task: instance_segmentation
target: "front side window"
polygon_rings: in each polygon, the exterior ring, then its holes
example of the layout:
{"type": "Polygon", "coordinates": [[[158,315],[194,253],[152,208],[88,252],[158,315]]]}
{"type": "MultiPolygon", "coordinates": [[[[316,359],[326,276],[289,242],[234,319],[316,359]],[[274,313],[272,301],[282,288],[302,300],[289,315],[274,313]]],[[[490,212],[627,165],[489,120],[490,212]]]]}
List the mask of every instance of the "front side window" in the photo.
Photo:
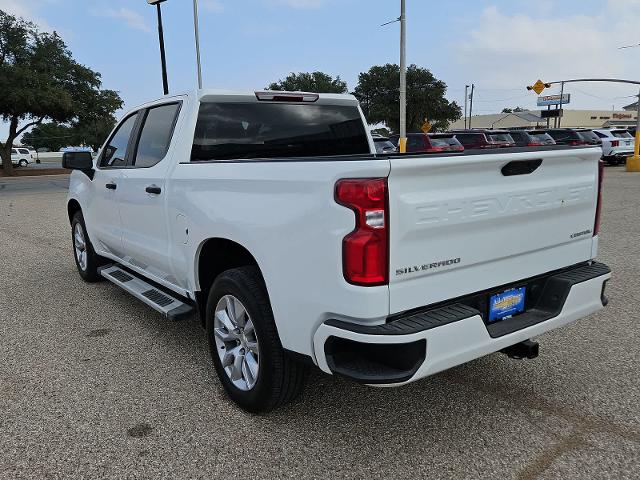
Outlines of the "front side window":
{"type": "Polygon", "coordinates": [[[180,104],[169,104],[149,109],[142,129],[134,161],[134,165],[141,168],[150,167],[160,162],[166,155],[169,148],[180,104]]]}
{"type": "Polygon", "coordinates": [[[19,152],[22,154],[28,155],[30,154],[29,150],[25,149],[19,149],[19,152]]]}
{"type": "Polygon", "coordinates": [[[370,154],[370,149],[364,123],[356,106],[312,104],[266,103],[216,103],[206,102],[201,105],[195,134],[191,161],[201,161],[259,158],[282,158],[363,154],[370,154]]]}
{"type": "Polygon", "coordinates": [[[138,117],[138,113],[136,113],[127,118],[124,122],[122,122],[116,131],[112,136],[109,142],[106,146],[100,162],[100,167],[121,167],[127,164],[127,152],[130,138],[138,117]]]}

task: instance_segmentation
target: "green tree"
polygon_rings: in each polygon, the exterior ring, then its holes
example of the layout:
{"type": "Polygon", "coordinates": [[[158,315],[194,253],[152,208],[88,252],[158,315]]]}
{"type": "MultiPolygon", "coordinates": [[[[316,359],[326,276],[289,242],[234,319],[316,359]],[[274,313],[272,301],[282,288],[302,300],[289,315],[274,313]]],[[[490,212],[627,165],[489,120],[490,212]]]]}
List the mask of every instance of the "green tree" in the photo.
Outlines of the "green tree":
{"type": "Polygon", "coordinates": [[[6,140],[0,142],[0,156],[5,173],[11,175],[13,170],[10,158],[10,152],[14,142],[22,133],[46,120],[58,123],[91,126],[105,118],[113,115],[114,111],[122,106],[122,101],[115,91],[101,90],[100,74],[76,62],[63,41],[56,33],[40,32],[34,24],[0,11],[0,118],[9,124],[9,132],[6,140]]]}
{"type": "Polygon", "coordinates": [[[524,112],[525,110],[525,109],[519,106],[516,107],[512,109],[510,108],[504,108],[502,111],[502,113],[515,113],[524,112]]]}
{"type": "Polygon", "coordinates": [[[273,83],[266,87],[268,90],[283,91],[297,91],[317,93],[345,93],[348,91],[346,82],[342,81],[339,75],[335,78],[323,72],[316,71],[311,73],[290,73],[286,78],[273,83]]]}
{"type": "MultiPolygon", "coordinates": [[[[451,122],[458,120],[462,115],[461,108],[454,102],[448,101],[445,97],[447,86],[443,81],[436,79],[430,71],[412,64],[407,68],[407,131],[419,131],[426,119],[433,125],[434,130],[445,130],[451,122]]],[[[371,123],[383,122],[395,132],[399,132],[399,110],[400,70],[398,65],[392,64],[388,64],[381,66],[373,66],[370,70],[359,75],[359,82],[353,94],[359,99],[367,120],[371,123]]]]}
{"type": "Polygon", "coordinates": [[[57,151],[61,148],[76,143],[72,141],[74,136],[71,127],[53,122],[49,123],[43,123],[34,127],[33,129],[22,136],[22,144],[30,146],[37,150],[42,148],[46,148],[52,151],[57,151]]]}

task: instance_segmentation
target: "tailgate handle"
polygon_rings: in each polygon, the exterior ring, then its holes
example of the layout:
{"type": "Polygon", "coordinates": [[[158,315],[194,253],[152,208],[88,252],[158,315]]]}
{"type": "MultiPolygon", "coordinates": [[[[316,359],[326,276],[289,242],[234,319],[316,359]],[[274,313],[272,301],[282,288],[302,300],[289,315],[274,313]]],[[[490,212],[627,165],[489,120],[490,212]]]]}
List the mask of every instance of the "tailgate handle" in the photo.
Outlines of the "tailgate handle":
{"type": "Polygon", "coordinates": [[[539,168],[543,161],[542,159],[534,159],[536,160],[531,160],[513,161],[507,164],[503,167],[501,171],[504,176],[527,175],[532,173],[539,168]]]}

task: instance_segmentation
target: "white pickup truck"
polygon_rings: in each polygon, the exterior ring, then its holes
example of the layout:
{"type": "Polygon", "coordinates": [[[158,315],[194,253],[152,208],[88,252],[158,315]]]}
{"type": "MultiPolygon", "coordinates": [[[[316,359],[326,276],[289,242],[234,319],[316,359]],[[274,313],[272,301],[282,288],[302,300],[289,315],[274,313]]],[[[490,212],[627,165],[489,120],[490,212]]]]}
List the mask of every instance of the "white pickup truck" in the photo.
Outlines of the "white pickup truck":
{"type": "Polygon", "coordinates": [[[197,311],[208,336],[212,358],[224,389],[239,406],[253,412],[269,411],[300,394],[309,364],[368,385],[402,385],[499,350],[515,358],[535,358],[538,345],[529,339],[600,310],[607,302],[604,291],[611,270],[595,260],[598,245],[601,175],[600,148],[566,147],[520,148],[453,154],[378,155],[357,101],[352,96],[273,92],[225,94],[204,90],[147,103],[126,114],[94,161],[87,152],[66,153],[62,164],[72,169],[68,205],[76,265],[82,278],[90,282],[106,278],[171,319],[182,319],[197,311]]]}

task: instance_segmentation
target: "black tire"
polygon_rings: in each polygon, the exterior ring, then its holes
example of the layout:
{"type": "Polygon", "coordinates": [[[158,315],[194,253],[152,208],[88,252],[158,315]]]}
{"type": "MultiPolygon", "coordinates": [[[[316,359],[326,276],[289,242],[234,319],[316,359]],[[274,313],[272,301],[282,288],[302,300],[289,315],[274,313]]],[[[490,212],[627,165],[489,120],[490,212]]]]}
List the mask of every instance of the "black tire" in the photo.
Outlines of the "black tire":
{"type": "Polygon", "coordinates": [[[89,239],[82,213],[78,211],[73,216],[71,224],[72,240],[73,254],[77,269],[83,280],[89,283],[93,283],[104,280],[103,278],[98,272],[99,267],[106,263],[104,258],[97,255],[89,239]],[[74,235],[76,227],[77,226],[82,229],[85,241],[86,249],[86,266],[83,268],[80,263],[76,251],[74,241],[74,235]]]}
{"type": "Polygon", "coordinates": [[[24,159],[19,161],[19,166],[22,167],[26,167],[28,166],[28,162],[24,159]]]}
{"type": "Polygon", "coordinates": [[[279,338],[268,296],[262,277],[257,267],[247,266],[223,272],[215,281],[208,294],[206,317],[206,328],[210,351],[217,374],[228,396],[241,408],[252,413],[264,413],[288,403],[300,395],[303,389],[308,370],[307,366],[297,362],[285,354],[279,338]],[[259,347],[259,369],[255,385],[249,390],[242,390],[234,385],[225,371],[218,353],[214,333],[214,319],[216,304],[226,295],[233,295],[244,305],[253,323],[259,347]]]}

